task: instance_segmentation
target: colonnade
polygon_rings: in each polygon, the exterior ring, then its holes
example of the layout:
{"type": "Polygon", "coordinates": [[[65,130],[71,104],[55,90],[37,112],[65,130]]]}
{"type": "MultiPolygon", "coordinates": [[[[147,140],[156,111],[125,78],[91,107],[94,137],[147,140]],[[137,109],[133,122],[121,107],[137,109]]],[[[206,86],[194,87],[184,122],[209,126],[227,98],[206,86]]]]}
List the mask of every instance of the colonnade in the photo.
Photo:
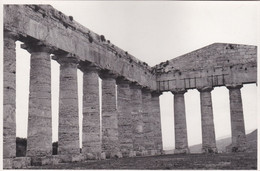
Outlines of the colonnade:
{"type": "MultiPolygon", "coordinates": [[[[52,130],[51,97],[51,54],[55,54],[53,58],[60,64],[60,79],[58,140],[58,156],[64,161],[72,161],[73,156],[82,155],[87,159],[114,158],[161,154],[162,150],[162,140],[160,114],[159,97],[160,93],[151,90],[129,81],[118,75],[87,62],[78,60],[73,54],[61,52],[61,51],[38,42],[24,41],[22,48],[27,50],[31,55],[29,106],[28,127],[27,148],[26,157],[37,158],[52,156],[52,130]],[[78,101],[77,68],[83,72],[83,119],[82,142],[82,154],[80,154],[79,139],[79,122],[78,101]],[[99,78],[103,79],[101,87],[102,91],[102,108],[100,112],[99,95],[99,78]],[[101,111],[102,121],[100,119],[100,113],[101,111]]],[[[4,126],[4,158],[10,158],[15,157],[15,145],[16,133],[15,126],[15,66],[16,59],[15,48],[15,42],[19,36],[9,32],[5,32],[4,37],[4,126]]]]}
{"type": "MultiPolygon", "coordinates": [[[[229,91],[230,107],[231,124],[232,142],[231,148],[229,151],[237,152],[238,151],[244,151],[247,145],[246,142],[246,138],[244,120],[242,104],[241,91],[242,85],[226,85],[229,91]]],[[[198,89],[200,93],[201,113],[202,137],[202,153],[216,153],[217,151],[214,122],[213,113],[211,92],[213,89],[213,87],[205,87],[198,89]]],[[[180,90],[178,91],[173,91],[174,97],[174,102],[175,136],[175,153],[189,153],[188,142],[187,137],[186,116],[185,107],[184,94],[187,90],[180,90]]]]}

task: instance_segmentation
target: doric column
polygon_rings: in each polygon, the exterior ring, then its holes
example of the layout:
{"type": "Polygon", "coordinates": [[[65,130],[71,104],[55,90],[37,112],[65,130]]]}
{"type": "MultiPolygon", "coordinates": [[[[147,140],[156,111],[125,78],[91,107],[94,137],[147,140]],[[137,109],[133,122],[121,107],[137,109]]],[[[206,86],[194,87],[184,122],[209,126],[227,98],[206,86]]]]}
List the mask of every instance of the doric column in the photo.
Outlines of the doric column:
{"type": "Polygon", "coordinates": [[[103,73],[100,75],[102,79],[102,152],[105,154],[106,158],[121,157],[122,157],[120,151],[119,147],[118,132],[118,115],[116,107],[116,79],[115,81],[116,76],[108,74],[109,73],[103,73]]]}
{"type": "Polygon", "coordinates": [[[199,89],[200,93],[201,111],[201,115],[202,133],[202,152],[205,153],[213,153],[217,152],[215,134],[214,121],[213,117],[212,100],[211,95],[211,91],[214,89],[211,87],[205,87],[207,88],[203,88],[199,89]]]}
{"type": "Polygon", "coordinates": [[[149,155],[154,155],[155,146],[154,139],[154,131],[153,133],[154,127],[154,119],[152,114],[151,101],[151,94],[150,90],[143,88],[142,91],[142,99],[143,113],[144,131],[144,139],[145,151],[146,149],[149,155]]]}
{"type": "Polygon", "coordinates": [[[117,101],[118,121],[118,129],[119,137],[120,149],[123,156],[124,157],[129,157],[134,156],[133,151],[133,138],[132,127],[133,123],[132,122],[131,107],[130,102],[131,104],[131,99],[130,82],[124,79],[118,77],[117,82],[117,101]]]}
{"type": "Polygon", "coordinates": [[[131,96],[131,103],[128,104],[131,106],[132,110],[131,109],[132,120],[133,126],[132,124],[133,138],[133,148],[136,153],[137,156],[141,156],[144,150],[145,150],[144,143],[145,143],[144,138],[144,131],[143,133],[144,126],[142,113],[142,95],[141,86],[134,84],[130,84],[131,96]]]}
{"type": "Polygon", "coordinates": [[[243,111],[241,93],[240,88],[241,90],[242,86],[243,85],[237,85],[233,86],[227,86],[228,90],[229,88],[230,109],[231,120],[232,140],[232,151],[235,152],[240,151],[244,151],[246,147],[246,140],[245,129],[243,111]]]}
{"type": "Polygon", "coordinates": [[[182,91],[178,91],[172,92],[174,95],[174,113],[175,131],[175,153],[189,153],[188,143],[187,136],[186,118],[185,105],[184,94],[186,91],[184,90],[182,91]]]}
{"type": "Polygon", "coordinates": [[[99,93],[99,72],[98,68],[93,66],[88,65],[86,66],[81,66],[81,70],[83,71],[83,119],[82,141],[82,152],[86,157],[91,159],[92,158],[96,159],[100,158],[101,151],[100,126],[100,114],[99,93]]]}
{"type": "Polygon", "coordinates": [[[160,103],[159,96],[162,94],[159,92],[152,92],[152,96],[151,103],[152,114],[154,118],[154,131],[153,129],[154,134],[155,150],[157,150],[158,154],[161,154],[163,149],[162,139],[161,124],[160,107],[160,103]]]}
{"type": "Polygon", "coordinates": [[[52,155],[52,127],[51,92],[51,69],[50,54],[51,48],[39,43],[30,43],[28,44],[24,44],[20,46],[27,50],[31,55],[30,81],[29,105],[28,124],[27,147],[27,156],[32,157],[36,157],[52,155]]]}
{"type": "Polygon", "coordinates": [[[3,96],[3,158],[8,158],[15,157],[16,155],[16,50],[16,46],[15,41],[17,40],[18,36],[15,34],[5,31],[4,32],[4,55],[3,72],[4,70],[3,76],[4,82],[3,80],[4,85],[3,96]]]}
{"type": "Polygon", "coordinates": [[[59,119],[58,142],[58,155],[65,155],[80,154],[79,141],[79,134],[78,101],[78,97],[77,74],[77,66],[78,62],[76,58],[72,54],[62,55],[56,60],[60,63],[60,86],[59,109],[59,119]]]}

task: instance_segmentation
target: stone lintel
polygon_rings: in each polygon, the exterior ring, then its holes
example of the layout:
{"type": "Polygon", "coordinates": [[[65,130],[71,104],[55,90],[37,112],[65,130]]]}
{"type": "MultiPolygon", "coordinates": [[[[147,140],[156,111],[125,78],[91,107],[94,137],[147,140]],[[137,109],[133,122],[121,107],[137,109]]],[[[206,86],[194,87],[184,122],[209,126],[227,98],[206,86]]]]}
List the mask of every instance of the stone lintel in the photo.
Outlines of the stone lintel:
{"type": "Polygon", "coordinates": [[[210,92],[215,88],[213,87],[202,87],[197,89],[199,90],[197,91],[202,92],[210,92]]]}

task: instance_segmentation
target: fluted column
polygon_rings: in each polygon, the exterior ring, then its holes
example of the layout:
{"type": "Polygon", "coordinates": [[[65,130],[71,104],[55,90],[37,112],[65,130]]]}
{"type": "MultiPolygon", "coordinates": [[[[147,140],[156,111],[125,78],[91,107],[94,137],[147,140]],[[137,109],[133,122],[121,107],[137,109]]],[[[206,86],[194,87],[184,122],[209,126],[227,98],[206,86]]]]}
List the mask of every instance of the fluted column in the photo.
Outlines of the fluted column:
{"type": "Polygon", "coordinates": [[[134,156],[133,151],[133,138],[132,127],[133,125],[131,113],[131,105],[128,105],[131,103],[131,99],[130,82],[121,78],[117,79],[117,101],[118,121],[118,129],[119,137],[120,149],[123,156],[124,157],[130,157],[134,156]]]}
{"type": "Polygon", "coordinates": [[[3,83],[4,88],[3,93],[3,158],[8,158],[15,157],[16,155],[16,48],[15,41],[18,39],[17,35],[6,31],[4,31],[4,49],[3,78],[3,83]]]}
{"type": "Polygon", "coordinates": [[[245,128],[244,121],[243,110],[241,94],[240,88],[241,90],[242,86],[243,85],[235,85],[233,86],[227,86],[228,90],[229,88],[230,109],[231,120],[232,140],[232,151],[235,152],[240,151],[244,151],[246,147],[246,141],[245,128]]]}
{"type": "Polygon", "coordinates": [[[82,128],[83,126],[82,135],[82,153],[88,157],[86,158],[92,158],[96,159],[100,158],[101,151],[100,126],[100,114],[99,93],[99,71],[96,67],[88,65],[89,66],[82,66],[81,69],[84,73],[83,78],[83,121],[82,128]]]}
{"type": "Polygon", "coordinates": [[[118,115],[116,107],[116,83],[115,76],[107,73],[103,73],[100,75],[102,79],[102,152],[105,153],[106,158],[121,157],[120,149],[119,149],[118,128],[118,115]]]}
{"type": "Polygon", "coordinates": [[[60,63],[60,86],[59,109],[59,119],[58,142],[58,154],[61,155],[69,156],[73,154],[80,154],[79,141],[79,134],[78,101],[78,97],[77,74],[77,63],[78,63],[77,59],[70,54],[67,55],[61,56],[60,55],[57,61],[60,63]]]}
{"type": "Polygon", "coordinates": [[[214,89],[210,87],[204,87],[206,88],[199,89],[200,93],[201,112],[201,116],[202,132],[202,152],[205,153],[213,153],[217,152],[215,134],[214,121],[213,117],[212,100],[211,95],[211,91],[214,89]]]}
{"type": "Polygon", "coordinates": [[[50,53],[51,49],[43,44],[37,43],[30,43],[28,44],[24,44],[20,46],[27,50],[31,55],[30,81],[29,106],[28,122],[27,153],[26,155],[30,157],[39,156],[45,156],[52,155],[52,127],[51,92],[51,70],[50,53]]]}
{"type": "Polygon", "coordinates": [[[185,106],[184,93],[187,91],[175,91],[177,92],[172,92],[174,95],[174,111],[175,137],[175,153],[189,153],[188,143],[187,136],[186,117],[185,106]]]}
{"type": "Polygon", "coordinates": [[[153,129],[154,134],[155,150],[157,150],[158,154],[161,154],[163,149],[162,139],[161,124],[160,107],[160,103],[159,96],[162,94],[159,92],[152,92],[152,96],[151,103],[152,114],[154,118],[154,131],[153,129]]]}
{"type": "Polygon", "coordinates": [[[129,104],[131,107],[132,108],[131,113],[133,124],[132,130],[133,132],[133,148],[136,153],[137,156],[141,156],[144,150],[145,150],[144,143],[144,127],[142,111],[143,111],[142,104],[142,95],[141,86],[135,84],[131,84],[130,86],[131,94],[131,103],[129,104]]]}
{"type": "Polygon", "coordinates": [[[151,94],[150,90],[143,88],[142,91],[142,97],[143,113],[144,131],[144,140],[145,150],[147,150],[148,154],[153,155],[154,155],[155,144],[154,139],[154,131],[153,133],[154,127],[154,119],[152,114],[151,101],[151,94]]]}

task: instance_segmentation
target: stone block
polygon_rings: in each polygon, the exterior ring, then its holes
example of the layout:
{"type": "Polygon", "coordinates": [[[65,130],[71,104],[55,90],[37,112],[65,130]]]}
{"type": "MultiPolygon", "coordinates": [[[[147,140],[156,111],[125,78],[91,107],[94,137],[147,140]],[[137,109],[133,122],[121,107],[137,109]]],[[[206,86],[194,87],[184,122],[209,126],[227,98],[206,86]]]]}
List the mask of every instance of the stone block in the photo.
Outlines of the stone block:
{"type": "Polygon", "coordinates": [[[3,159],[3,169],[11,169],[13,164],[13,158],[5,158],[7,159],[3,159]]]}
{"type": "Polygon", "coordinates": [[[81,154],[77,154],[79,155],[72,155],[71,157],[71,161],[74,162],[80,162],[85,160],[85,156],[81,154]]]}
{"type": "Polygon", "coordinates": [[[28,168],[26,167],[31,166],[31,158],[29,157],[16,157],[18,158],[14,158],[13,161],[13,166],[11,166],[15,169],[28,168]]]}
{"type": "Polygon", "coordinates": [[[102,159],[100,160],[105,160],[106,159],[106,155],[105,152],[102,152],[100,158],[102,159]]]}

